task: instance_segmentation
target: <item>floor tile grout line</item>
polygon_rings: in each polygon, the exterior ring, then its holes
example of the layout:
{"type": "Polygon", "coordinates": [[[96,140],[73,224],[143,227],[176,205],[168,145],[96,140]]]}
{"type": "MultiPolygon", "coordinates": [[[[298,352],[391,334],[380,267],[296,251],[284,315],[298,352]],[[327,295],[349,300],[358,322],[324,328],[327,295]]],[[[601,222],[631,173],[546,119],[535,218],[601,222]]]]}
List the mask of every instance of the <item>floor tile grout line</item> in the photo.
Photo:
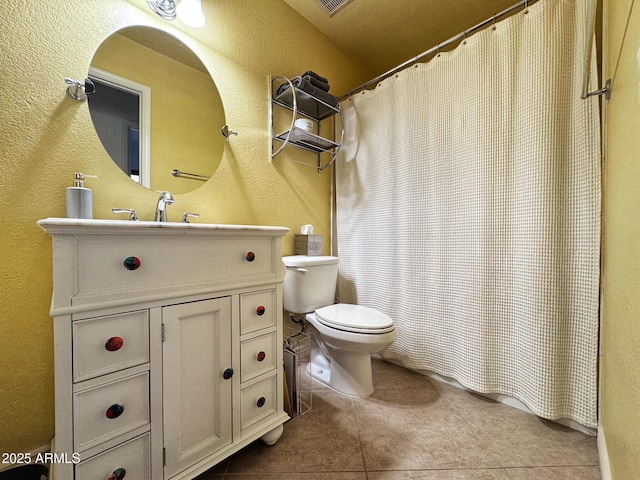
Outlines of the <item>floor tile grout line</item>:
{"type": "Polygon", "coordinates": [[[358,445],[360,449],[363,467],[366,480],[369,478],[362,440],[360,425],[358,421],[358,414],[355,401],[352,397],[351,400],[351,406],[353,414],[353,420],[356,427],[358,438],[358,445]]]}

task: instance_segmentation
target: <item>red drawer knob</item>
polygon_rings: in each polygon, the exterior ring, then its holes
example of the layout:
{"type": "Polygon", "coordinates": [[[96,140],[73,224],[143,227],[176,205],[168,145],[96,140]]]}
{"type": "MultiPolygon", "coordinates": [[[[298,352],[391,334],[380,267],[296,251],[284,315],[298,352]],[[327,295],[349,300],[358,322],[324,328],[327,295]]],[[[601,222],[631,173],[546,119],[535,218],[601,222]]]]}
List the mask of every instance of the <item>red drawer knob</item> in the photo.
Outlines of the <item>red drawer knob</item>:
{"type": "Polygon", "coordinates": [[[258,408],[260,408],[264,406],[266,402],[266,401],[265,397],[261,397],[257,400],[256,404],[258,408]]]}
{"type": "Polygon", "coordinates": [[[245,258],[248,262],[253,262],[255,259],[255,253],[253,252],[247,252],[245,258]]]}
{"type": "Polygon", "coordinates": [[[107,479],[108,480],[121,480],[125,478],[126,474],[126,469],[121,467],[122,468],[118,468],[111,473],[107,479]]]}
{"type": "Polygon", "coordinates": [[[108,339],[105,344],[105,348],[107,351],[114,352],[118,350],[123,346],[124,342],[122,338],[117,336],[115,336],[108,339]]]}
{"type": "Polygon", "coordinates": [[[105,414],[108,419],[115,419],[119,417],[124,411],[124,405],[115,403],[117,404],[115,404],[111,405],[107,410],[105,414]]]}
{"type": "Polygon", "coordinates": [[[262,316],[266,311],[266,307],[261,305],[256,308],[256,313],[258,316],[262,316]]]}
{"type": "Polygon", "coordinates": [[[123,266],[128,270],[132,271],[138,269],[141,265],[141,261],[138,257],[132,256],[125,258],[123,262],[123,266]]]}
{"type": "Polygon", "coordinates": [[[266,357],[266,353],[264,351],[260,351],[257,355],[256,358],[258,362],[262,362],[266,357]]]}

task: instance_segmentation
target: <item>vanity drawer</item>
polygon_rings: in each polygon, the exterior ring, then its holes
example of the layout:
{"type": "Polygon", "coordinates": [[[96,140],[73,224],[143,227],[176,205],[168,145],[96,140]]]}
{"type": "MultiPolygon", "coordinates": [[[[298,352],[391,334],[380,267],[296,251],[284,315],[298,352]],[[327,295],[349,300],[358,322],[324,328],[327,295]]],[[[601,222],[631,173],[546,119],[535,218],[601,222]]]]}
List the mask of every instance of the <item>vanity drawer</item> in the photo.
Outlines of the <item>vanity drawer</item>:
{"type": "Polygon", "coordinates": [[[151,480],[150,457],[150,434],[147,433],[122,444],[103,453],[81,462],[75,466],[75,478],[83,480],[102,480],[123,478],[125,480],[151,480]],[[118,475],[124,473],[124,477],[118,475]]]}
{"type": "Polygon", "coordinates": [[[277,396],[276,383],[277,376],[274,375],[253,385],[247,387],[241,390],[241,427],[243,430],[260,421],[276,413],[277,396]]]}
{"type": "Polygon", "coordinates": [[[147,310],[143,310],[109,316],[73,321],[73,376],[74,382],[78,382],[120,370],[149,362],[149,314],[147,310]]]}
{"type": "Polygon", "coordinates": [[[115,236],[112,241],[105,241],[99,234],[83,238],[77,242],[76,286],[72,301],[74,306],[125,298],[139,298],[144,295],[155,296],[168,293],[175,295],[217,285],[228,288],[234,285],[242,286],[274,282],[280,274],[281,259],[275,260],[276,240],[268,237],[227,236],[171,235],[153,237],[137,235],[115,236]]]}
{"type": "Polygon", "coordinates": [[[241,342],[240,350],[241,358],[241,376],[240,381],[244,382],[275,369],[276,365],[277,350],[276,333],[272,333],[241,342]]]}
{"type": "Polygon", "coordinates": [[[150,424],[149,392],[149,371],[143,371],[136,374],[115,379],[107,383],[89,386],[85,389],[76,391],[73,396],[74,438],[74,450],[79,452],[95,446],[105,441],[150,424]]]}
{"type": "Polygon", "coordinates": [[[277,303],[276,298],[277,293],[275,289],[270,289],[242,294],[240,297],[241,301],[241,315],[240,319],[241,327],[241,334],[245,334],[265,328],[275,326],[277,317],[276,307],[277,303]]]}

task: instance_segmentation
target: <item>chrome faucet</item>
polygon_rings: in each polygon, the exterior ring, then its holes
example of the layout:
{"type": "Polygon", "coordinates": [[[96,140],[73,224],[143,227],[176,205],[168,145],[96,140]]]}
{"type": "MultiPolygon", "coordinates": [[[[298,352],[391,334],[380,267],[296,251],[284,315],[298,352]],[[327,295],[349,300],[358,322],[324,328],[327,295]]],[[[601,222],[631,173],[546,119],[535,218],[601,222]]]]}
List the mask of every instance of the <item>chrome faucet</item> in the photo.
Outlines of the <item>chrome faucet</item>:
{"type": "Polygon", "coordinates": [[[162,191],[158,200],[155,217],[155,221],[163,222],[167,222],[167,217],[166,210],[167,206],[174,204],[174,199],[171,193],[167,191],[162,191]]]}

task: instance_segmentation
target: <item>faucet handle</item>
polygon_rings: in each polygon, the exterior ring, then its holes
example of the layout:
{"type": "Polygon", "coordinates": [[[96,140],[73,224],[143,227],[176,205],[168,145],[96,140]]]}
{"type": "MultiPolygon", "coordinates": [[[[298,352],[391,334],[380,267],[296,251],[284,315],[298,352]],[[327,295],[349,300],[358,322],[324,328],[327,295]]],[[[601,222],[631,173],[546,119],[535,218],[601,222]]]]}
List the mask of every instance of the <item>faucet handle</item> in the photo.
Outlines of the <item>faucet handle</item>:
{"type": "Polygon", "coordinates": [[[197,213],[185,213],[182,218],[182,222],[185,223],[189,223],[189,217],[199,218],[199,214],[197,213]]]}
{"type": "Polygon", "coordinates": [[[112,212],[117,214],[120,213],[128,213],[129,215],[129,220],[132,221],[139,221],[139,217],[137,215],[136,211],[133,209],[126,209],[112,208],[112,212]]]}

